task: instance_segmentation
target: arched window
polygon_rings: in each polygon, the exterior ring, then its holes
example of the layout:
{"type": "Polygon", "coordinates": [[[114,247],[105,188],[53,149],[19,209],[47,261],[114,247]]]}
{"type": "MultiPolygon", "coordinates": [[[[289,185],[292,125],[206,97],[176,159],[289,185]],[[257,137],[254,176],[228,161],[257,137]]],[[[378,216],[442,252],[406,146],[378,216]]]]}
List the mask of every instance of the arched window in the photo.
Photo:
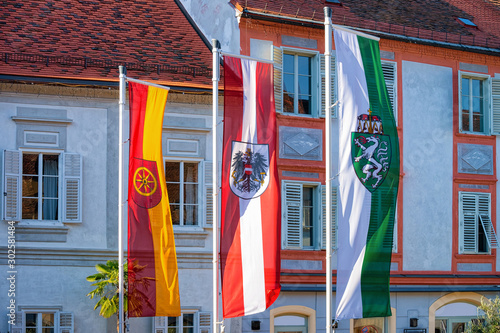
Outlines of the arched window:
{"type": "Polygon", "coordinates": [[[481,303],[481,295],[473,292],[456,292],[444,296],[435,301],[429,308],[429,332],[436,333],[459,333],[464,332],[466,324],[471,320],[478,317],[477,308],[481,303]]]}
{"type": "Polygon", "coordinates": [[[270,333],[316,333],[316,311],[310,308],[302,306],[284,306],[270,310],[270,333]]]}

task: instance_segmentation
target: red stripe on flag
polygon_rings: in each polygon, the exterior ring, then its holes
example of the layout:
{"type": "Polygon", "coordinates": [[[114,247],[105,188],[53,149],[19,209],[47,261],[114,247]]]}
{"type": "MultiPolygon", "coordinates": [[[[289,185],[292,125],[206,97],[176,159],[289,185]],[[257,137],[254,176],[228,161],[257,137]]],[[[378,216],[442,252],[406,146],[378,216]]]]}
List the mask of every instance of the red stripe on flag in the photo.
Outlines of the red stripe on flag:
{"type": "Polygon", "coordinates": [[[243,281],[241,261],[241,250],[239,224],[240,217],[239,198],[232,193],[229,186],[230,165],[232,149],[232,142],[241,140],[241,120],[243,116],[243,87],[241,67],[241,63],[233,58],[225,57],[224,78],[224,119],[222,176],[221,203],[221,242],[220,246],[223,313],[224,318],[240,316],[244,315],[243,290],[243,281]],[[233,59],[231,68],[225,64],[233,59]]]}
{"type": "Polygon", "coordinates": [[[135,158],[142,159],[143,155],[144,121],[146,110],[148,91],[148,86],[129,82],[130,106],[130,129],[129,172],[129,183],[128,202],[129,206],[128,225],[128,282],[129,288],[127,296],[128,308],[129,316],[155,316],[156,298],[155,271],[155,264],[153,238],[150,230],[148,210],[137,205],[133,199],[132,194],[133,179],[135,171],[133,160],[135,158]],[[144,281],[148,280],[149,285],[147,287],[142,283],[136,283],[136,281],[144,281]]]}
{"type": "Polygon", "coordinates": [[[278,175],[276,153],[276,118],[274,98],[273,75],[272,66],[269,64],[258,63],[257,68],[257,75],[256,79],[257,83],[256,95],[257,103],[257,120],[258,142],[269,144],[269,172],[271,179],[266,190],[261,196],[262,224],[264,255],[265,288],[266,290],[266,304],[268,308],[277,298],[280,292],[280,255],[281,233],[281,225],[280,221],[281,213],[279,180],[278,175]]]}

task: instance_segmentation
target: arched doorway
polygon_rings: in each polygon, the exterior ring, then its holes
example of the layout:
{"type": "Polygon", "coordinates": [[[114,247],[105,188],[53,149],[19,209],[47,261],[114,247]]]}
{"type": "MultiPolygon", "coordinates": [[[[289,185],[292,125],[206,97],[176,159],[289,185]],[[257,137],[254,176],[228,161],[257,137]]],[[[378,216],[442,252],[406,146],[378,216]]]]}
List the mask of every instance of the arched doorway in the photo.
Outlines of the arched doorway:
{"type": "Polygon", "coordinates": [[[481,295],[473,292],[456,292],[443,296],[434,302],[429,308],[429,333],[462,333],[465,329],[465,325],[472,319],[477,317],[477,308],[481,303],[481,295]]]}
{"type": "Polygon", "coordinates": [[[284,306],[270,310],[270,333],[316,333],[316,311],[310,308],[302,306],[284,306]]]}

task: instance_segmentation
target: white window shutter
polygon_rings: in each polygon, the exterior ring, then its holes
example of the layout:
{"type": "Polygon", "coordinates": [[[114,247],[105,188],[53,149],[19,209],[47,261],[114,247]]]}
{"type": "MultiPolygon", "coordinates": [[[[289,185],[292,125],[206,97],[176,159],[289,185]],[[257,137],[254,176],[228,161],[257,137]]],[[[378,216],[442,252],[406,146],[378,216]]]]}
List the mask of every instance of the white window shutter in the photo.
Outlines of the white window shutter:
{"type": "Polygon", "coordinates": [[[59,315],[59,333],[73,333],[74,331],[74,317],[72,312],[60,312],[59,315]]]}
{"type": "Polygon", "coordinates": [[[491,114],[492,122],[491,127],[492,125],[492,134],[496,135],[500,135],[500,78],[491,78],[491,114]]]}
{"type": "Polygon", "coordinates": [[[213,188],[212,184],[213,178],[212,171],[213,173],[213,165],[212,161],[203,161],[204,173],[204,187],[205,203],[204,208],[205,206],[205,211],[204,226],[208,228],[213,228],[213,188]]]}
{"type": "MultiPolygon", "coordinates": [[[[325,108],[325,100],[326,102],[325,93],[326,93],[325,78],[326,74],[325,73],[326,70],[325,65],[325,57],[322,53],[320,56],[320,71],[321,83],[320,81],[321,89],[321,104],[319,113],[320,117],[326,117],[325,108]]],[[[330,69],[330,82],[331,92],[330,101],[332,106],[337,101],[336,86],[335,84],[336,80],[336,75],[335,56],[331,54],[330,69]]],[[[336,114],[337,107],[333,107],[331,111],[332,118],[337,118],[337,112],[336,114]]]]}
{"type": "Polygon", "coordinates": [[[23,311],[18,311],[20,312],[16,312],[16,314],[15,325],[12,325],[9,321],[9,332],[12,333],[23,333],[25,332],[25,328],[24,313],[23,311]]]}
{"type": "Polygon", "coordinates": [[[302,248],[302,183],[283,182],[283,192],[282,190],[283,200],[284,228],[284,248],[289,249],[298,249],[302,248]]]}
{"type": "Polygon", "coordinates": [[[211,333],[212,331],[212,326],[211,312],[199,312],[199,326],[198,324],[199,329],[198,332],[201,333],[211,333]]]}
{"type": "Polygon", "coordinates": [[[282,73],[283,69],[283,52],[281,48],[273,46],[273,50],[274,72],[274,95],[276,112],[282,112],[283,106],[283,83],[282,79],[283,75],[282,73]]]}
{"type": "Polygon", "coordinates": [[[459,211],[459,227],[460,231],[459,244],[459,253],[477,253],[477,225],[476,221],[477,213],[476,202],[477,196],[473,194],[465,193],[460,193],[459,198],[459,202],[460,206],[459,211]]]}
{"type": "Polygon", "coordinates": [[[154,327],[154,333],[166,333],[167,331],[167,317],[163,317],[154,317],[154,323],[153,321],[154,327]]]}
{"type": "Polygon", "coordinates": [[[490,217],[491,215],[490,209],[491,205],[491,198],[489,194],[485,193],[479,193],[478,196],[478,213],[477,211],[479,221],[484,230],[487,241],[490,249],[499,247],[497,236],[490,217]]]}
{"type": "Polygon", "coordinates": [[[395,62],[383,61],[381,62],[382,70],[388,93],[392,108],[395,121],[397,126],[397,69],[397,65],[395,62]]]}
{"type": "Polygon", "coordinates": [[[4,171],[3,183],[4,185],[3,192],[3,218],[8,221],[21,221],[21,200],[22,190],[21,186],[22,154],[20,151],[12,150],[5,150],[3,158],[4,164],[3,172],[4,171]]]}
{"type": "MultiPolygon", "coordinates": [[[[338,190],[336,186],[332,186],[331,189],[331,233],[332,249],[337,249],[337,232],[338,228],[337,221],[337,190],[338,190]]],[[[325,196],[326,190],[326,186],[322,184],[321,189],[321,228],[322,232],[321,243],[321,249],[326,249],[326,194],[325,196]]]]}
{"type": "Polygon", "coordinates": [[[82,158],[80,154],[65,153],[63,156],[63,222],[74,223],[82,223],[82,158]]]}

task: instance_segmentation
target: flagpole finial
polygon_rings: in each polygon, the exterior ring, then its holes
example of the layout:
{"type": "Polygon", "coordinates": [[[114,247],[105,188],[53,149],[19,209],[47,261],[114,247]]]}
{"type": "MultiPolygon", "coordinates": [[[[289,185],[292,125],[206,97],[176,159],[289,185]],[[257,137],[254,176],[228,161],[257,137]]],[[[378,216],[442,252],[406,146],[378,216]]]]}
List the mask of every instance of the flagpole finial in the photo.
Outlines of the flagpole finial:
{"type": "Polygon", "coordinates": [[[330,18],[332,14],[332,9],[330,7],[326,7],[325,5],[324,10],[325,17],[329,17],[330,18]]]}
{"type": "Polygon", "coordinates": [[[212,39],[212,44],[213,48],[218,49],[222,48],[221,47],[219,40],[215,39],[212,39]]]}
{"type": "Polygon", "coordinates": [[[127,71],[125,66],[119,66],[119,74],[122,75],[126,75],[127,71]]]}

